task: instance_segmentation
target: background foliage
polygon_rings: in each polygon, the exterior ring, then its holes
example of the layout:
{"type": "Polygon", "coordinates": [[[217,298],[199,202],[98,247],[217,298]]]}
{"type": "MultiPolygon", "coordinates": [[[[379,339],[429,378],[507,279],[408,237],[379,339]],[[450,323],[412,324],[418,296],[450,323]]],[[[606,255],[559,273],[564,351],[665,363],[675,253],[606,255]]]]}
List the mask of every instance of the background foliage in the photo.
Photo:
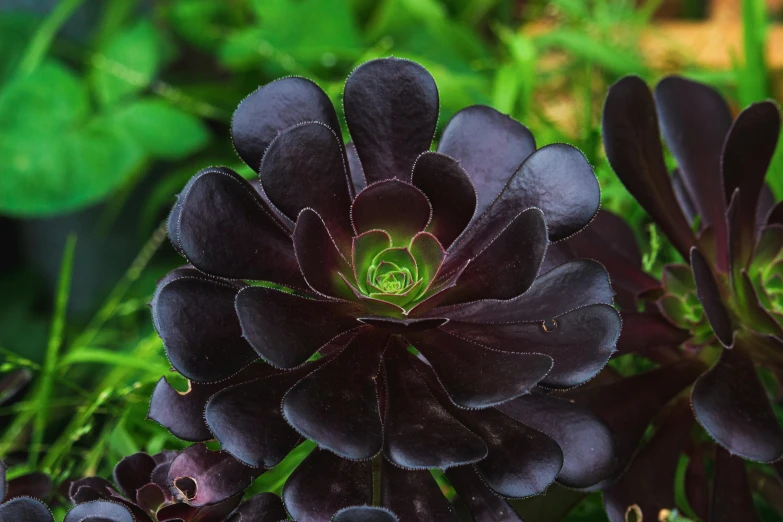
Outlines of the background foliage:
{"type": "MultiPolygon", "coordinates": [[[[225,164],[250,177],[231,147],[228,129],[234,106],[258,85],[284,75],[302,75],[319,82],[339,108],[344,79],[360,62],[392,54],[414,59],[432,71],[442,94],[440,128],[456,110],[474,103],[489,104],[527,124],[540,145],[561,141],[579,146],[594,165],[603,189],[603,206],[622,214],[634,227],[644,251],[646,267],[653,272],[677,255],[660,238],[608,167],[600,142],[600,113],[607,86],[624,74],[638,74],[650,82],[675,71],[712,83],[740,108],[755,100],[780,96],[782,83],[765,63],[768,23],[782,18],[783,9],[768,11],[761,0],[737,0],[745,37],[727,69],[707,69],[687,57],[700,49],[683,49],[684,59],[650,63],[639,42],[644,30],[672,9],[681,18],[701,19],[710,8],[704,1],[556,0],[173,0],[71,0],[31,2],[5,1],[0,11],[0,153],[4,161],[0,193],[0,232],[4,247],[0,262],[0,372],[26,367],[33,377],[21,401],[0,407],[0,457],[12,464],[11,477],[37,468],[52,473],[57,483],[92,474],[108,476],[114,463],[132,452],[182,447],[182,443],[145,417],[152,386],[170,369],[146,308],[157,279],[180,262],[167,243],[162,223],[175,195],[196,170],[212,164],[225,164]]],[[[566,520],[605,520],[599,496],[552,490],[546,497],[523,503],[534,520],[549,520],[574,507],[566,520]]],[[[290,469],[313,448],[306,442],[281,465],[261,476],[252,489],[279,491],[290,469]]],[[[783,197],[783,146],[768,177],[778,198],[783,197]]],[[[775,514],[759,500],[761,509],[774,521],[775,514]]]]}

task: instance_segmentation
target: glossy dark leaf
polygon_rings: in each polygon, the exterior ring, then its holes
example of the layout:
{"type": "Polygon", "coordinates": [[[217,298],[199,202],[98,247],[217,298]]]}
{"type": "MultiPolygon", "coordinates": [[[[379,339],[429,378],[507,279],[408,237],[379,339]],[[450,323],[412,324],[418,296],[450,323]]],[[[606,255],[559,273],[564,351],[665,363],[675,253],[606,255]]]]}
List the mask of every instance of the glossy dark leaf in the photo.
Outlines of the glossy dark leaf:
{"type": "Polygon", "coordinates": [[[427,230],[435,235],[441,243],[447,249],[452,243],[465,229],[470,222],[475,212],[477,198],[475,189],[470,178],[458,161],[446,155],[434,152],[426,152],[417,159],[413,169],[412,183],[426,195],[433,207],[433,216],[427,230]]]}
{"type": "Polygon", "coordinates": [[[263,280],[303,288],[304,284],[296,262],[292,245],[286,227],[277,220],[272,212],[248,182],[232,171],[223,169],[206,169],[197,174],[180,197],[181,208],[176,233],[183,253],[192,265],[205,272],[219,277],[263,280]]]}
{"type": "MultiPolygon", "coordinates": [[[[0,520],[11,522],[54,522],[54,518],[48,508],[41,502],[31,498],[24,497],[17,498],[0,505],[0,520]]],[[[132,519],[127,522],[133,522],[132,519]]]]}
{"type": "Polygon", "coordinates": [[[452,320],[441,328],[458,338],[474,342],[494,350],[517,353],[540,354],[550,357],[554,365],[541,381],[542,385],[563,388],[576,386],[595,376],[605,365],[614,352],[622,324],[619,313],[610,305],[595,303],[557,316],[529,322],[508,322],[501,319],[497,322],[477,323],[452,320]]]}
{"type": "Polygon", "coordinates": [[[694,226],[698,213],[694,202],[694,198],[690,193],[682,178],[680,170],[676,168],[672,171],[671,176],[672,186],[676,197],[682,211],[687,221],[694,226]]]}
{"type": "Polygon", "coordinates": [[[173,492],[182,500],[193,506],[199,507],[218,503],[244,490],[261,472],[238,461],[229,454],[222,451],[212,451],[202,444],[195,444],[182,451],[171,463],[168,476],[169,482],[173,492]]]}
{"type": "Polygon", "coordinates": [[[299,380],[313,370],[321,365],[320,360],[299,369],[266,378],[239,384],[223,389],[211,398],[203,411],[206,422],[210,430],[221,444],[221,448],[246,464],[258,467],[271,467],[277,465],[290,452],[300,439],[300,435],[288,425],[282,414],[281,403],[286,392],[299,380]]]}
{"type": "MultiPolygon", "coordinates": [[[[189,522],[211,522],[216,520],[221,521],[226,519],[240,504],[243,496],[241,492],[229,498],[218,503],[196,508],[192,514],[189,522]]],[[[160,510],[158,516],[160,519],[160,510]]],[[[175,519],[170,522],[176,522],[175,519]]]]}
{"type": "Polygon", "coordinates": [[[509,300],[483,300],[441,308],[436,313],[441,317],[472,322],[492,323],[548,320],[574,309],[598,303],[612,304],[614,295],[606,270],[597,262],[581,259],[575,261],[571,261],[557,267],[538,278],[524,294],[509,300]]]}
{"type": "Polygon", "coordinates": [[[470,233],[472,235],[490,233],[497,223],[506,222],[517,213],[528,208],[535,207],[543,212],[547,225],[549,237],[553,241],[565,238],[577,232],[590,222],[600,206],[600,189],[592,168],[583,154],[577,149],[569,145],[557,143],[543,147],[532,154],[521,166],[507,182],[498,196],[491,204],[485,215],[478,219],[470,233]]]}
{"type": "Polygon", "coordinates": [[[381,460],[380,488],[381,492],[381,504],[397,515],[401,522],[425,521],[440,522],[459,522],[460,519],[453,508],[428,470],[407,470],[399,468],[385,460],[381,460]]]}
{"type": "Polygon", "coordinates": [[[105,499],[120,495],[114,488],[116,487],[108,480],[98,477],[86,477],[73,481],[68,487],[68,499],[75,504],[79,504],[100,499],[105,499]]]}
{"type": "Polygon", "coordinates": [[[461,466],[447,470],[446,475],[462,501],[465,503],[474,519],[483,522],[523,522],[522,518],[518,515],[506,500],[489,489],[480,478],[472,466],[461,466]]]}
{"type": "Polygon", "coordinates": [[[148,483],[141,487],[137,492],[135,496],[136,503],[139,508],[148,513],[154,513],[167,502],[167,495],[164,489],[159,485],[152,483],[148,483]]]}
{"type": "Polygon", "coordinates": [[[481,410],[467,411],[451,404],[439,384],[433,370],[421,361],[416,361],[417,370],[440,402],[469,429],[480,436],[488,446],[489,452],[486,458],[474,465],[485,483],[498,494],[509,497],[520,498],[542,493],[556,478],[563,466],[563,454],[556,442],[546,435],[522,424],[493,408],[481,410]]]}
{"type": "Polygon", "coordinates": [[[438,145],[438,152],[445,154],[458,160],[472,180],[476,190],[477,198],[476,217],[481,216],[500,193],[507,182],[522,164],[536,149],[534,137],[526,127],[506,115],[500,113],[491,107],[476,105],[460,110],[446,125],[438,145]]]}
{"type": "MultiPolygon", "coordinates": [[[[63,522],[134,522],[134,518],[127,508],[118,503],[109,501],[98,500],[78,505],[69,511],[65,517],[63,522]]],[[[41,511],[41,518],[31,518],[29,522],[42,522],[46,520],[53,520],[47,509],[43,508],[48,515],[48,519],[41,511]]],[[[11,518],[16,522],[28,522],[23,518],[11,518]]]]}
{"type": "Polygon", "coordinates": [[[350,313],[359,315],[363,310],[353,303],[333,301],[321,301],[295,295],[274,289],[261,287],[247,287],[237,295],[236,308],[244,336],[263,359],[276,367],[293,368],[307,361],[318,349],[340,334],[360,325],[350,313]]]}
{"type": "Polygon", "coordinates": [[[355,231],[359,234],[373,230],[383,230],[390,234],[395,246],[407,246],[411,238],[417,233],[424,230],[429,223],[432,216],[432,208],[427,198],[422,191],[410,184],[397,180],[386,180],[371,185],[358,194],[351,209],[351,217],[355,231]]]}
{"type": "Polygon", "coordinates": [[[439,109],[438,91],[433,78],[422,66],[409,60],[394,58],[384,58],[366,62],[353,71],[346,82],[344,92],[344,102],[345,118],[363,168],[368,184],[393,177],[409,182],[413,165],[418,155],[429,149],[434,135],[439,109]]]}
{"type": "Polygon", "coordinates": [[[431,330],[423,332],[410,334],[408,338],[433,367],[434,372],[454,403],[465,408],[487,408],[526,394],[549,373],[552,367],[552,359],[548,356],[535,353],[512,353],[486,347],[440,330],[431,330]]]}
{"type": "MultiPolygon", "coordinates": [[[[576,404],[586,407],[603,419],[609,426],[613,433],[617,442],[617,456],[618,464],[616,476],[626,469],[637,450],[647,427],[668,402],[694,381],[704,369],[702,363],[686,360],[604,385],[570,391],[566,397],[576,404]]],[[[601,489],[611,484],[612,480],[608,479],[594,486],[591,490],[601,489]]]]}
{"type": "Polygon", "coordinates": [[[451,304],[472,301],[480,299],[510,299],[518,296],[530,288],[537,276],[548,245],[547,228],[543,213],[537,209],[528,209],[515,217],[502,229],[493,231],[493,235],[482,249],[476,252],[470,263],[462,274],[457,285],[448,295],[446,304],[451,304]]]}
{"type": "Polygon", "coordinates": [[[383,508],[368,506],[355,506],[342,509],[332,518],[332,522],[397,522],[398,520],[395,514],[383,508]]]}
{"type": "Polygon", "coordinates": [[[365,177],[363,169],[357,153],[355,145],[351,142],[346,144],[346,151],[348,166],[348,168],[354,188],[354,194],[358,193],[364,189],[367,185],[367,181],[365,177]]]}
{"type": "Polygon", "coordinates": [[[272,203],[290,219],[295,220],[305,208],[311,208],[321,217],[340,247],[345,250],[349,247],[352,230],[349,213],[351,200],[349,176],[347,172],[341,142],[334,130],[320,123],[313,122],[295,126],[278,135],[271,143],[264,157],[259,174],[264,191],[272,203]]]}
{"type": "Polygon", "coordinates": [[[202,275],[192,275],[192,269],[188,274],[162,281],[156,291],[151,303],[154,326],[164,343],[168,358],[176,369],[187,378],[198,381],[218,381],[233,375],[259,357],[243,337],[234,307],[235,297],[242,285],[212,279],[202,275]]]}
{"type": "Polygon", "coordinates": [[[616,443],[609,427],[597,416],[585,408],[573,404],[566,400],[544,395],[528,395],[498,406],[500,411],[522,423],[543,433],[555,440],[563,452],[563,467],[557,479],[559,483],[572,488],[587,488],[612,476],[616,471],[616,443]]]}
{"type": "Polygon", "coordinates": [[[681,178],[701,218],[703,227],[710,226],[716,231],[719,242],[725,241],[724,215],[726,204],[721,192],[721,160],[723,145],[732,122],[732,117],[727,104],[718,92],[709,86],[677,76],[670,76],[663,79],[655,88],[655,96],[662,133],[667,144],[677,161],[681,178]]]}
{"type": "Polygon", "coordinates": [[[420,378],[409,360],[410,356],[403,343],[396,343],[389,349],[395,352],[392,358],[387,357],[385,364],[386,387],[388,396],[384,422],[384,454],[391,462],[408,469],[446,468],[478,461],[486,456],[487,448],[482,440],[458,421],[440,404],[420,378]]]}
{"type": "Polygon", "coordinates": [[[737,521],[758,522],[760,519],[756,511],[747,478],[744,461],[739,456],[733,456],[727,451],[717,446],[715,461],[715,473],[712,492],[709,518],[709,522],[733,522],[737,521]]]}
{"type": "Polygon", "coordinates": [[[734,331],[731,319],[721,297],[720,291],[710,266],[701,252],[694,247],[691,251],[690,258],[698,297],[703,307],[706,316],[718,340],[726,347],[732,347],[734,331]]]}
{"type": "Polygon", "coordinates": [[[657,519],[661,510],[673,510],[675,506],[675,474],[683,445],[687,440],[693,424],[693,418],[687,401],[682,401],[658,429],[650,440],[639,452],[628,469],[617,482],[604,492],[604,503],[610,522],[626,522],[626,510],[633,505],[638,506],[644,518],[657,519]]]}
{"type": "Polygon", "coordinates": [[[375,383],[389,335],[375,332],[370,327],[365,327],[342,352],[292,387],[283,399],[283,413],[290,424],[306,437],[316,441],[320,447],[330,450],[344,457],[354,459],[367,459],[380,452],[383,441],[383,435],[375,383]]]}
{"type": "Polygon", "coordinates": [[[737,233],[734,241],[732,257],[735,263],[746,265],[753,250],[756,236],[756,222],[757,208],[765,177],[777,145],[780,132],[781,120],[777,105],[772,100],[751,105],[741,113],[731,127],[723,151],[722,169],[726,204],[730,201],[735,191],[739,188],[739,199],[737,203],[737,233]]]}
{"type": "Polygon", "coordinates": [[[472,412],[462,417],[467,426],[481,436],[487,442],[489,449],[488,457],[475,465],[485,483],[497,493],[506,497],[521,498],[544,493],[549,485],[556,479],[563,466],[564,461],[563,452],[554,440],[541,432],[528,427],[493,409],[472,412]]]}
{"type": "Polygon", "coordinates": [[[280,498],[276,495],[272,493],[259,493],[251,497],[240,505],[226,522],[280,522],[287,519],[287,514],[280,498]]]}
{"type": "Polygon", "coordinates": [[[311,209],[305,209],[299,214],[293,236],[294,247],[297,260],[303,276],[310,287],[318,293],[329,297],[342,298],[349,298],[352,294],[345,284],[340,274],[347,275],[352,274],[352,269],[349,263],[342,255],[328,229],[319,215],[311,209]]]}
{"type": "Polygon", "coordinates": [[[131,499],[135,499],[138,490],[151,482],[152,473],[157,464],[151,456],[145,453],[141,452],[123,458],[115,467],[113,473],[115,482],[121,489],[127,498],[131,499]]]}
{"type": "Polygon", "coordinates": [[[214,383],[204,383],[190,382],[188,390],[184,392],[180,392],[174,389],[164,377],[159,380],[152,395],[148,418],[157,422],[168,429],[173,435],[184,440],[194,442],[201,442],[211,439],[212,435],[204,422],[203,414],[205,406],[210,397],[220,390],[238,383],[268,375],[274,372],[273,368],[265,364],[252,364],[239,373],[225,381],[214,383]]]}
{"type": "Polygon", "coordinates": [[[774,413],[747,350],[752,342],[747,333],[737,337],[737,344],[732,350],[724,350],[720,360],[694,384],[692,395],[693,410],[698,421],[715,440],[734,454],[750,460],[761,462],[771,462],[783,456],[783,430],[774,413]]]}
{"type": "Polygon", "coordinates": [[[625,186],[662,229],[683,257],[687,259],[694,240],[690,227],[680,209],[671,185],[669,174],[664,162],[654,101],[649,89],[640,77],[630,76],[620,80],[610,88],[604,108],[602,125],[604,145],[611,166],[625,186]]]}
{"type": "Polygon", "coordinates": [[[287,510],[293,519],[311,522],[330,522],[334,514],[345,507],[365,505],[370,505],[373,499],[372,466],[369,461],[355,461],[342,458],[327,450],[315,449],[294,471],[287,480],[283,489],[283,499],[287,510]]]}
{"type": "Polygon", "coordinates": [[[322,122],[334,131],[339,133],[340,127],[335,110],[328,97],[316,84],[307,79],[295,77],[286,77],[272,82],[259,88],[244,99],[239,105],[234,113],[231,125],[231,133],[236,151],[253,171],[258,171],[264,153],[279,132],[304,122],[322,122]]]}

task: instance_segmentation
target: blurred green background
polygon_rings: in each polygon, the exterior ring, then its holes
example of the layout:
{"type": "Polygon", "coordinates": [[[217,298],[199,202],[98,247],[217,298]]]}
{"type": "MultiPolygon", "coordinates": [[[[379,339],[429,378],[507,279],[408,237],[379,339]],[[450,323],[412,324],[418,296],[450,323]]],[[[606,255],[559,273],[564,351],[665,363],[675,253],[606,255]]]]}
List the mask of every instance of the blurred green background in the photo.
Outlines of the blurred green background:
{"type": "MultiPolygon", "coordinates": [[[[344,0],[3,0],[0,6],[0,157],[5,161],[0,179],[0,371],[28,368],[32,379],[21,401],[0,406],[0,456],[13,464],[11,476],[33,469],[51,471],[58,483],[87,474],[107,475],[115,462],[134,451],[181,447],[182,443],[145,418],[151,389],[169,367],[146,308],[157,279],[181,262],[166,241],[163,222],[176,194],[196,171],[211,164],[227,165],[250,177],[233,150],[229,135],[230,118],[237,103],[259,85],[285,75],[301,75],[319,82],[339,108],[344,79],[360,62],[393,54],[423,63],[434,75],[441,93],[441,128],[458,109],[474,103],[488,104],[519,119],[533,131],[539,145],[560,141],[577,145],[594,165],[603,189],[603,206],[622,214],[634,226],[651,272],[677,255],[666,245],[658,245],[656,230],[609,170],[600,143],[600,113],[607,86],[625,74],[637,74],[653,83],[666,74],[679,73],[716,85],[738,110],[753,101],[783,96],[783,0],[344,0]]],[[[254,488],[279,489],[288,471],[311,448],[305,445],[280,467],[263,475],[254,488]]],[[[572,520],[604,520],[599,497],[591,496],[571,513],[572,520]]],[[[768,178],[778,198],[783,197],[783,146],[768,178]]],[[[549,499],[564,509],[582,499],[554,494],[549,499]]]]}

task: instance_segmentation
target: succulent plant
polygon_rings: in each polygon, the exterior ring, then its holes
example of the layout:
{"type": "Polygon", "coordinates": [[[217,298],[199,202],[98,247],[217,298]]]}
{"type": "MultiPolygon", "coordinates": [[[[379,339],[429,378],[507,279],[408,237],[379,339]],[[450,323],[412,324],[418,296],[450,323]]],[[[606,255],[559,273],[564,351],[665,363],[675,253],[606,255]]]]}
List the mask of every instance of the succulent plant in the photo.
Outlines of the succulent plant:
{"type": "Polygon", "coordinates": [[[278,496],[268,493],[253,496],[242,503],[244,490],[257,475],[255,470],[238,462],[225,452],[208,450],[203,444],[195,444],[180,452],[166,451],[152,456],[142,452],[124,458],[114,467],[114,483],[98,477],[88,477],[71,482],[69,489],[70,500],[77,506],[105,507],[106,502],[122,506],[124,510],[132,514],[134,522],[163,522],[167,521],[200,522],[278,522],[287,516],[278,496]],[[105,504],[93,504],[102,500],[105,504]]]}
{"type": "MultiPolygon", "coordinates": [[[[776,306],[776,260],[783,246],[783,224],[775,222],[780,211],[772,208],[770,198],[764,196],[764,181],[780,132],[780,112],[773,102],[754,103],[733,120],[725,101],[710,87],[674,76],[657,84],[654,99],[646,85],[640,79],[632,77],[619,81],[609,92],[604,113],[604,127],[607,155],[619,177],[670,238],[677,249],[690,262],[696,293],[714,335],[715,352],[705,348],[700,353],[712,366],[694,385],[692,400],[696,419],[717,442],[739,457],[769,463],[783,456],[783,430],[773,413],[754,365],[763,364],[783,369],[783,329],[777,320],[780,316],[776,306]],[[664,164],[658,133],[659,118],[664,136],[679,165],[678,177],[683,182],[673,184],[664,164]],[[692,233],[689,206],[685,201],[690,201],[699,218],[699,237],[692,233]]],[[[664,314],[671,311],[662,305],[664,314]]]]}
{"type": "MultiPolygon", "coordinates": [[[[201,170],[182,191],[168,221],[171,242],[191,265],[174,271],[161,281],[152,302],[153,318],[173,367],[191,381],[188,393],[177,393],[163,378],[153,396],[149,415],[185,440],[219,439],[223,449],[250,466],[276,466],[304,437],[314,440],[324,451],[315,452],[288,481],[296,483],[305,468],[320,482],[336,482],[333,469],[353,468],[343,479],[372,484],[368,460],[381,453],[389,463],[410,472],[388,472],[400,491],[424,481],[434,493],[413,516],[406,498],[383,504],[403,520],[431,519],[443,501],[431,478],[413,471],[473,464],[479,475],[463,477],[464,487],[480,490],[479,476],[496,494],[519,498],[540,493],[556,479],[572,487],[588,487],[612,473],[613,443],[603,423],[585,411],[539,391],[574,387],[592,378],[613,354],[621,326],[607,275],[601,264],[589,261],[545,262],[548,245],[578,233],[595,215],[601,198],[592,168],[579,150],[561,143],[537,148],[526,127],[489,107],[473,106],[460,111],[447,123],[435,152],[430,151],[438,117],[438,93],[433,79],[423,67],[406,59],[374,59],[356,69],[345,83],[345,117],[353,142],[344,146],[336,113],[326,94],[311,81],[291,76],[261,87],[240,103],[232,122],[232,138],[238,154],[258,174],[259,182],[249,182],[225,166],[201,170]]],[[[283,497],[293,517],[319,521],[335,510],[324,507],[319,516],[301,506],[298,487],[287,486],[283,497]]],[[[365,489],[360,492],[348,505],[372,502],[365,489]]],[[[319,484],[308,484],[308,499],[312,497],[319,484]]]]}
{"type": "Polygon", "coordinates": [[[603,129],[607,157],[618,176],[688,263],[665,266],[661,282],[644,273],[632,231],[618,218],[603,211],[584,233],[557,246],[561,256],[593,258],[605,264],[612,278],[625,323],[617,351],[644,355],[662,367],[573,394],[572,400],[602,416],[617,436],[622,479],[606,481],[605,502],[611,521],[622,521],[628,504],[638,504],[646,516],[674,506],[674,471],[682,451],[689,455],[689,500],[701,518],[715,512],[736,521],[756,519],[742,459],[771,463],[783,456],[783,430],[771,407],[755,366],[766,366],[778,377],[783,366],[783,332],[776,303],[777,272],[781,249],[781,205],[775,206],[764,179],[780,133],[779,109],[771,102],[754,103],[733,120],[727,104],[716,91],[702,84],[677,77],[663,79],[652,94],[642,79],[628,76],[610,88],[604,110],[603,129]],[[723,449],[690,437],[693,417],[723,449]],[[661,131],[678,165],[673,174],[668,172],[659,135],[661,131]],[[705,454],[713,454],[716,472],[711,496],[704,467],[705,454]],[[653,421],[657,429],[652,439],[642,445],[645,430],[653,421]]]}

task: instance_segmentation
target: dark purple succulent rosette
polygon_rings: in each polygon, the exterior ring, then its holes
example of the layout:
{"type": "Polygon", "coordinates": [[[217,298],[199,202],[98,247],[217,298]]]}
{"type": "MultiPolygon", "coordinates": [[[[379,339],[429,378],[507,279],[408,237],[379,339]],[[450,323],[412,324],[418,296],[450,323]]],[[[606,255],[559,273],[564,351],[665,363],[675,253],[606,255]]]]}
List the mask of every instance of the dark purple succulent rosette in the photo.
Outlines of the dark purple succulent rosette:
{"type": "MultiPolygon", "coordinates": [[[[107,502],[119,506],[132,515],[132,522],[276,522],[287,517],[280,498],[272,494],[255,495],[242,503],[243,491],[258,474],[257,470],[241,463],[225,452],[208,450],[203,444],[195,444],[180,452],[166,451],[152,456],[145,453],[137,453],[121,460],[114,469],[114,483],[98,477],[89,477],[72,482],[69,488],[69,498],[77,507],[92,506],[89,510],[106,507],[107,502]]],[[[110,508],[118,512],[119,508],[110,508]]]]}
{"type": "MultiPolygon", "coordinates": [[[[560,143],[538,148],[526,127],[486,106],[473,106],[458,112],[445,127],[436,152],[430,151],[439,113],[437,87],[428,72],[413,61],[391,58],[371,61],[357,68],[345,83],[345,118],[354,143],[344,146],[336,113],[326,94],[311,81],[291,76],[261,87],[240,103],[232,122],[232,138],[238,154],[259,176],[260,183],[248,182],[225,166],[200,171],[182,191],[168,221],[172,244],[190,263],[162,279],[152,302],[153,318],[173,367],[191,381],[188,393],[178,393],[162,378],[152,398],[150,417],[188,441],[218,438],[224,450],[250,466],[275,467],[304,437],[316,441],[321,449],[294,472],[289,485],[307,469],[323,487],[338,479],[329,471],[336,466],[357,468],[344,479],[372,483],[368,460],[382,453],[394,477],[413,492],[417,483],[435,483],[419,470],[473,465],[461,483],[512,498],[540,494],[555,479],[574,488],[589,487],[610,475],[614,462],[613,443],[604,424],[588,412],[539,392],[575,387],[594,377],[614,352],[621,325],[605,269],[597,262],[577,260],[541,270],[549,244],[575,235],[595,216],[601,199],[592,168],[578,149],[560,143]],[[566,426],[568,416],[581,417],[581,424],[566,426]],[[582,453],[582,444],[598,450],[582,453]]],[[[318,513],[372,502],[372,497],[359,496],[318,513]]],[[[284,500],[295,519],[296,489],[287,484],[284,500]]],[[[406,499],[383,504],[405,521],[406,499]]],[[[442,500],[436,496],[421,505],[436,511],[442,500]]],[[[426,511],[415,516],[431,519],[426,511]]]]}
{"type": "Polygon", "coordinates": [[[605,481],[605,502],[611,521],[621,521],[631,499],[641,506],[646,517],[673,505],[674,471],[683,450],[689,457],[687,495],[702,519],[715,512],[736,520],[755,520],[741,458],[767,463],[783,457],[783,430],[776,419],[754,366],[767,365],[778,378],[782,375],[781,312],[777,299],[780,263],[783,259],[780,205],[776,206],[763,181],[779,135],[780,119],[777,107],[771,102],[753,104],[733,121],[727,105],[717,92],[704,85],[674,76],[660,81],[653,94],[639,77],[627,77],[611,87],[604,110],[603,127],[606,155],[618,176],[688,263],[665,266],[661,282],[650,277],[641,269],[641,257],[630,229],[618,218],[602,210],[585,232],[556,246],[559,258],[581,257],[599,260],[609,270],[622,312],[624,326],[617,354],[638,353],[662,365],[656,370],[625,379],[609,378],[610,382],[573,394],[572,400],[594,411],[611,426],[618,443],[619,470],[626,472],[619,481],[605,481]],[[729,452],[689,437],[692,414],[711,437],[729,452]],[[660,137],[661,132],[678,165],[671,175],[666,168],[660,137]],[[716,474],[711,495],[703,462],[714,459],[716,474]],[[644,434],[651,422],[657,429],[653,438],[643,445],[644,434]],[[739,501],[727,507],[714,500],[735,495],[739,501]],[[690,390],[690,401],[681,396],[690,390]]]}

